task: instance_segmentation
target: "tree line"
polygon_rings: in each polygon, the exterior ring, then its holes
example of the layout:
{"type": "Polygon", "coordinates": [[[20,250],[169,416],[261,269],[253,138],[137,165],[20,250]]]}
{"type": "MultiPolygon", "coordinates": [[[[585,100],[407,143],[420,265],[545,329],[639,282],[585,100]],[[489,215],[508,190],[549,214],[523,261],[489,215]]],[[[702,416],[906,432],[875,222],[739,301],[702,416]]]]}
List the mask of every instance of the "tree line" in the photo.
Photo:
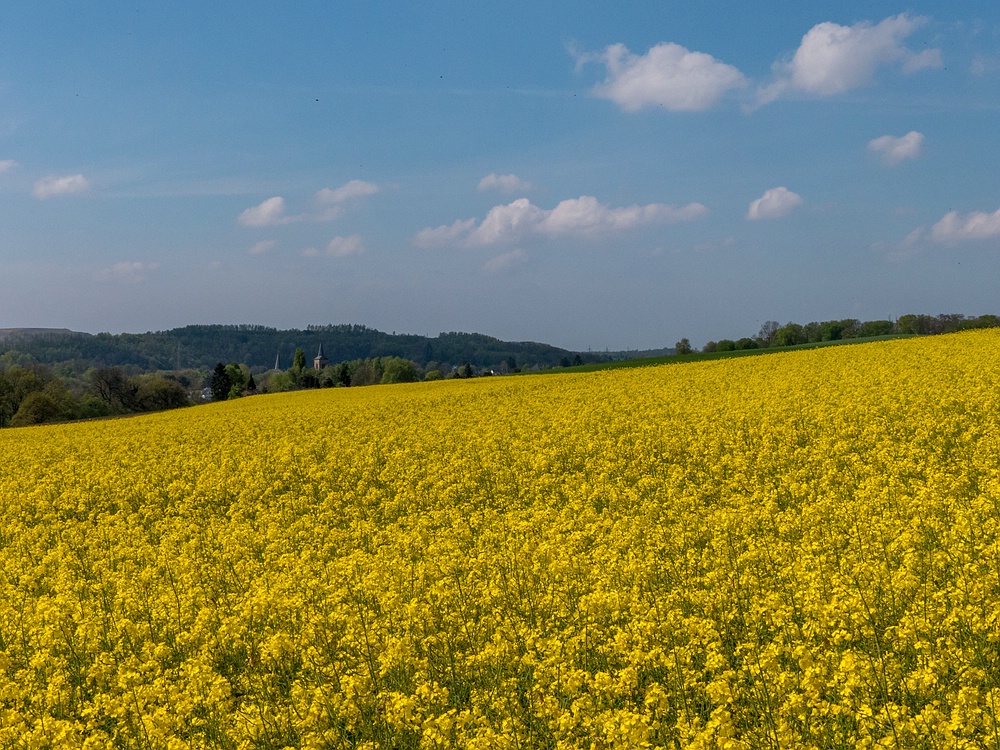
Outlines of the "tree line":
{"type": "MultiPolygon", "coordinates": [[[[245,364],[217,362],[209,381],[208,389],[212,401],[226,400],[255,394],[317,388],[354,387],[438,380],[446,378],[466,378],[496,373],[493,369],[478,368],[470,363],[452,367],[445,364],[443,373],[438,362],[432,362],[429,370],[410,360],[400,357],[390,356],[349,360],[326,365],[319,369],[307,364],[305,351],[299,347],[294,353],[291,367],[285,370],[260,372],[255,376],[245,364]]],[[[517,371],[504,368],[503,372],[517,371]]]]}
{"type": "Polygon", "coordinates": [[[126,374],[123,369],[111,367],[92,368],[79,377],[70,372],[61,376],[48,366],[37,362],[11,364],[0,359],[0,428],[32,425],[51,422],[98,418],[162,410],[189,405],[195,401],[194,393],[200,388],[201,377],[195,372],[126,374]]]}
{"type": "MultiPolygon", "coordinates": [[[[1000,327],[1000,317],[990,314],[971,317],[959,314],[923,315],[908,314],[893,320],[862,321],[857,319],[832,320],[802,324],[791,322],[782,325],[775,321],[764,322],[756,336],[706,342],[702,352],[722,352],[803,345],[843,340],[912,335],[933,335],[980,328],[1000,327]]],[[[689,354],[694,352],[690,342],[685,338],[675,344],[675,354],[689,354]]]]}
{"type": "Polygon", "coordinates": [[[444,372],[434,362],[432,369],[422,368],[413,361],[391,356],[343,361],[317,370],[307,364],[304,350],[297,348],[294,354],[292,366],[284,371],[266,370],[255,373],[246,364],[234,362],[226,365],[219,361],[209,374],[192,369],[147,373],[133,372],[121,367],[95,367],[78,374],[70,364],[53,368],[19,352],[8,352],[0,357],[0,428],[127,415],[182,407],[211,400],[218,401],[265,393],[313,388],[361,386],[412,382],[450,377],[463,378],[493,373],[493,369],[477,368],[469,363],[454,367],[443,364],[444,372]]]}
{"type": "MultiPolygon", "coordinates": [[[[194,325],[169,330],[137,334],[83,333],[61,330],[15,330],[0,336],[0,349],[16,350],[29,355],[36,361],[51,364],[70,362],[79,370],[103,366],[136,367],[143,371],[193,369],[210,372],[218,361],[243,363],[254,369],[273,368],[276,354],[285,367],[296,347],[313,353],[322,342],[331,361],[373,360],[389,356],[408,360],[427,370],[430,363],[469,363],[477,367],[493,367],[513,359],[520,366],[554,367],[565,357],[574,357],[574,352],[537,342],[506,342],[483,334],[455,332],[441,333],[433,337],[382,332],[362,325],[342,324],[284,330],[258,325],[194,325]]],[[[579,354],[587,362],[597,362],[607,358],[605,354],[591,352],[579,354]]]]}

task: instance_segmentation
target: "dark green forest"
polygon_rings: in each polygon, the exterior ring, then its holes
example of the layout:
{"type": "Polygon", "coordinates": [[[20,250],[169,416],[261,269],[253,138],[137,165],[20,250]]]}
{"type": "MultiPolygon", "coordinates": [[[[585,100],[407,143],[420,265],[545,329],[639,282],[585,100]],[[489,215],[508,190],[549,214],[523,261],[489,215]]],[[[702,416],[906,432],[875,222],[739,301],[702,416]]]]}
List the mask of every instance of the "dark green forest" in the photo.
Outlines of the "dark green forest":
{"type": "Polygon", "coordinates": [[[481,368],[521,368],[558,366],[563,358],[578,355],[586,362],[598,362],[607,356],[603,354],[578,353],[535,342],[505,342],[483,334],[449,332],[433,337],[382,332],[364,325],[338,325],[310,326],[302,330],[284,330],[258,325],[195,325],[158,332],[112,334],[108,333],[90,334],[59,330],[11,331],[0,335],[0,351],[15,350],[43,364],[71,363],[76,370],[105,366],[130,367],[143,371],[192,369],[209,370],[219,361],[241,363],[256,371],[273,368],[277,357],[280,369],[289,367],[295,349],[302,348],[311,359],[322,345],[327,358],[332,362],[393,356],[411,360],[422,368],[441,369],[440,365],[455,366],[468,363],[481,368]]]}

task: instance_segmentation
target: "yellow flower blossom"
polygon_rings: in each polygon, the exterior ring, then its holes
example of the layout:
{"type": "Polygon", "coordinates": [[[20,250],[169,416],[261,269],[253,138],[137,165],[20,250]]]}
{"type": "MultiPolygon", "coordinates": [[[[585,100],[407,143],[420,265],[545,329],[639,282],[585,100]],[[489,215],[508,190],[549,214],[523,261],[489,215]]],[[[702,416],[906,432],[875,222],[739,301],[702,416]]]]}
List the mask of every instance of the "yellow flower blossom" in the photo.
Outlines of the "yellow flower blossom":
{"type": "Polygon", "coordinates": [[[279,394],[125,419],[0,431],[0,747],[323,748],[681,748],[1000,747],[1000,386],[1000,331],[979,332],[642,369],[279,394]]]}

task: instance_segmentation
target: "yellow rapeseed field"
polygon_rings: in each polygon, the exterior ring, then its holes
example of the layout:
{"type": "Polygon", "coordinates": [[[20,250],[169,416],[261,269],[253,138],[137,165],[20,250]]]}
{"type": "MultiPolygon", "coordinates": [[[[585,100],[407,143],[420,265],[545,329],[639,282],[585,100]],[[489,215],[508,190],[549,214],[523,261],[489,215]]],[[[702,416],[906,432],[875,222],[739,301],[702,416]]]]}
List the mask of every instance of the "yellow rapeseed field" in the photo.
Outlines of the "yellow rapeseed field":
{"type": "Polygon", "coordinates": [[[0,747],[9,748],[845,748],[1000,748],[1000,332],[989,331],[643,369],[319,391],[257,397],[150,416],[0,431],[0,747]]]}

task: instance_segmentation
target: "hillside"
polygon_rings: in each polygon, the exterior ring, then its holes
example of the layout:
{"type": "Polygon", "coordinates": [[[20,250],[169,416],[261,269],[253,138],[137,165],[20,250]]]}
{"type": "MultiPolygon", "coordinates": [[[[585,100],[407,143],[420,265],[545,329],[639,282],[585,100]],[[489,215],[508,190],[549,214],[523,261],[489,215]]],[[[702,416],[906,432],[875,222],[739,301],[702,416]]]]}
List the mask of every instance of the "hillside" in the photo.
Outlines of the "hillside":
{"type": "Polygon", "coordinates": [[[273,369],[276,357],[281,368],[289,367],[295,348],[302,348],[311,360],[321,344],[330,362],[389,356],[407,358],[424,367],[430,363],[458,365],[467,363],[480,367],[552,367],[578,355],[585,362],[601,361],[606,356],[590,353],[578,353],[536,342],[507,342],[481,334],[449,332],[433,337],[404,334],[386,333],[360,325],[311,326],[303,330],[286,330],[254,325],[193,325],[181,328],[138,334],[88,334],[59,329],[4,329],[0,339],[0,351],[16,350],[44,363],[74,362],[78,369],[94,366],[131,366],[144,370],[183,369],[210,369],[219,361],[241,363],[257,369],[273,369]]]}
{"type": "Polygon", "coordinates": [[[267,395],[134,418],[0,432],[0,530],[0,625],[0,689],[4,697],[0,744],[81,747],[677,747],[993,747],[999,729],[1000,659],[995,643],[1000,609],[999,434],[1000,333],[986,331],[657,367],[526,378],[495,378],[267,395]]]}
{"type": "Polygon", "coordinates": [[[0,342],[4,341],[11,338],[18,339],[24,339],[42,336],[49,336],[84,335],[65,328],[0,328],[0,342]]]}

